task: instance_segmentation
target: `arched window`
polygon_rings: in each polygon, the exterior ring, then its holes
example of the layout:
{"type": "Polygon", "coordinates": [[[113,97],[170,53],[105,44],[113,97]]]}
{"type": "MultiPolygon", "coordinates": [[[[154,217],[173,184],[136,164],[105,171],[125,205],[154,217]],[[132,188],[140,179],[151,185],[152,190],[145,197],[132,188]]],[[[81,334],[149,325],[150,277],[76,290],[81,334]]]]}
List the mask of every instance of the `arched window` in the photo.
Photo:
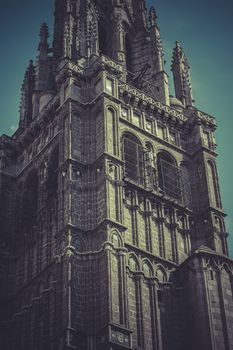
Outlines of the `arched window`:
{"type": "Polygon", "coordinates": [[[217,181],[216,168],[214,163],[210,161],[208,161],[207,164],[208,178],[209,186],[210,200],[212,205],[217,207],[221,207],[220,199],[219,194],[217,181]]]}
{"type": "Polygon", "coordinates": [[[140,184],[144,184],[144,177],[143,156],[143,150],[142,146],[138,140],[137,138],[130,134],[128,134],[124,136],[123,141],[124,157],[125,165],[125,176],[131,179],[140,184]]]}
{"type": "Polygon", "coordinates": [[[126,33],[125,36],[125,51],[126,65],[126,69],[131,72],[133,71],[133,67],[132,52],[132,48],[131,41],[130,37],[128,33],[126,33]]]}
{"type": "Polygon", "coordinates": [[[179,175],[179,170],[176,164],[174,159],[168,153],[164,152],[160,152],[157,157],[158,179],[159,188],[167,195],[172,197],[178,200],[181,200],[181,193],[179,175]]]}

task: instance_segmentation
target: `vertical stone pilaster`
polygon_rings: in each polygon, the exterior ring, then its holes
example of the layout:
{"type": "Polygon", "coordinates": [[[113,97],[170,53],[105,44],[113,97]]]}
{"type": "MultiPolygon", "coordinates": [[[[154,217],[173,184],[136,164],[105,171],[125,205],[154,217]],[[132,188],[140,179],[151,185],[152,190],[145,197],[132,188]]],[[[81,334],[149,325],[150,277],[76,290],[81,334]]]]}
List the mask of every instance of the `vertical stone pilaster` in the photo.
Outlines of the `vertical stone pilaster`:
{"type": "Polygon", "coordinates": [[[135,276],[136,292],[136,303],[137,317],[138,335],[138,345],[143,348],[144,346],[144,330],[143,313],[143,309],[142,302],[143,298],[142,293],[142,283],[141,276],[137,275],[135,276]]]}
{"type": "Polygon", "coordinates": [[[138,214],[137,209],[138,205],[138,201],[136,192],[135,191],[132,194],[131,214],[132,216],[132,228],[133,244],[137,246],[139,245],[138,227],[138,214]]]}
{"type": "Polygon", "coordinates": [[[128,297],[127,299],[128,294],[127,290],[126,271],[126,256],[125,252],[121,251],[123,252],[119,252],[119,270],[120,298],[120,323],[126,327],[128,327],[129,323],[128,316],[129,318],[128,311],[128,297]]]}
{"type": "Polygon", "coordinates": [[[216,273],[217,279],[217,284],[219,299],[220,309],[222,322],[223,334],[225,349],[226,350],[230,350],[229,337],[230,332],[228,329],[227,319],[226,314],[226,307],[224,297],[223,290],[222,271],[220,270],[219,269],[216,273]]]}
{"type": "Polygon", "coordinates": [[[160,311],[158,303],[157,290],[155,281],[151,281],[150,286],[150,298],[151,302],[152,318],[152,340],[153,342],[154,350],[163,350],[162,342],[161,323],[160,315],[160,311]]]}
{"type": "Polygon", "coordinates": [[[212,350],[218,350],[216,347],[214,337],[213,320],[210,301],[210,296],[208,284],[207,270],[205,267],[203,270],[203,277],[205,296],[207,309],[208,319],[208,329],[210,337],[211,347],[212,345],[212,350]]]}

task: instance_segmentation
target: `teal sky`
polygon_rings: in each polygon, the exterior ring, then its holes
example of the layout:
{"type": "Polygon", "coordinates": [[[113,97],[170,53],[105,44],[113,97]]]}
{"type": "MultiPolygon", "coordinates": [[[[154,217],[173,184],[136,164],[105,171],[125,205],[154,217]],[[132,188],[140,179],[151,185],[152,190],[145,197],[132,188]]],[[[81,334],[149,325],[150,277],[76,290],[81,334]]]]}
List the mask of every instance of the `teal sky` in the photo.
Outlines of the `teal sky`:
{"type": "MultiPolygon", "coordinates": [[[[233,258],[233,187],[232,183],[233,177],[233,118],[231,104],[233,97],[232,89],[233,75],[233,47],[232,43],[233,29],[233,0],[197,0],[193,1],[181,0],[147,0],[148,5],[155,5],[158,15],[158,21],[163,41],[167,62],[166,67],[167,73],[171,76],[170,72],[171,52],[176,40],[180,41],[188,57],[191,67],[191,73],[194,97],[196,101],[196,107],[216,117],[218,126],[216,134],[218,146],[218,169],[222,198],[225,211],[228,215],[226,220],[227,229],[230,234],[229,246],[233,258]]],[[[46,21],[51,31],[53,24],[53,0],[8,0],[1,4],[0,21],[1,45],[0,85],[1,97],[0,134],[5,133],[9,135],[16,129],[18,122],[18,114],[20,95],[20,89],[26,67],[30,58],[35,59],[37,54],[38,36],[41,23],[46,21]]]]}

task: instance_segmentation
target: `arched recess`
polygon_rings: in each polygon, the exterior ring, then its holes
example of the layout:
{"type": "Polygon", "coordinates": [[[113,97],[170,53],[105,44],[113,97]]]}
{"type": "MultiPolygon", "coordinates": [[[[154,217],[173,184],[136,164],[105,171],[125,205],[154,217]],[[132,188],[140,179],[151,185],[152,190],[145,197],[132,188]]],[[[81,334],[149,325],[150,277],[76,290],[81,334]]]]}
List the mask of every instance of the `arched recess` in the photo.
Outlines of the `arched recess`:
{"type": "Polygon", "coordinates": [[[216,167],[215,163],[209,160],[208,162],[207,160],[207,167],[208,181],[210,197],[210,201],[212,205],[217,207],[220,208],[221,208],[221,202],[220,197],[218,184],[216,167]]]}
{"type": "Polygon", "coordinates": [[[221,217],[215,216],[215,232],[216,230],[215,239],[215,247],[218,253],[225,254],[227,255],[227,252],[225,239],[224,235],[225,231],[225,227],[223,219],[221,217]]]}
{"type": "Polygon", "coordinates": [[[192,198],[192,192],[191,181],[190,170],[188,166],[186,164],[182,163],[180,167],[181,183],[182,196],[183,202],[187,207],[191,208],[193,207],[192,198]]]}
{"type": "MultiPolygon", "coordinates": [[[[104,135],[104,122],[103,111],[98,109],[95,114],[96,115],[95,124],[95,156],[96,158],[100,157],[100,156],[104,150],[104,146],[106,141],[104,135]]],[[[87,155],[88,157],[88,154],[87,155]]]]}
{"type": "Polygon", "coordinates": [[[114,155],[118,155],[117,144],[117,129],[116,112],[114,108],[109,107],[107,110],[107,123],[108,127],[107,128],[108,136],[107,138],[109,143],[108,145],[108,151],[114,155]]]}
{"type": "Polygon", "coordinates": [[[58,187],[58,178],[59,158],[59,147],[57,144],[53,150],[52,150],[48,165],[48,169],[47,188],[47,192],[49,197],[54,195],[57,193],[58,187]]]}
{"type": "Polygon", "coordinates": [[[23,226],[27,226],[31,224],[33,222],[35,214],[38,208],[38,189],[39,183],[38,174],[37,170],[32,170],[28,176],[27,176],[24,187],[22,196],[21,213],[21,225],[23,226]]]}
{"type": "Polygon", "coordinates": [[[119,232],[115,230],[111,233],[110,239],[113,244],[115,248],[119,248],[122,247],[122,238],[120,236],[119,232]]]}
{"type": "Polygon", "coordinates": [[[144,259],[142,266],[142,270],[146,278],[147,277],[152,277],[153,275],[153,269],[149,261],[145,260],[144,259]]]}
{"type": "Polygon", "coordinates": [[[144,170],[143,153],[143,149],[142,145],[138,139],[133,135],[129,133],[128,133],[123,136],[123,156],[125,163],[125,176],[140,184],[144,184],[144,170]]]}
{"type": "Polygon", "coordinates": [[[166,283],[167,281],[167,274],[164,268],[162,267],[164,266],[158,265],[157,264],[155,271],[155,275],[157,278],[159,283],[166,283]]]}
{"type": "Polygon", "coordinates": [[[137,258],[135,258],[137,257],[131,254],[128,260],[128,265],[130,269],[132,272],[136,272],[139,271],[139,263],[137,258]]]}
{"type": "Polygon", "coordinates": [[[181,200],[181,196],[180,179],[179,169],[175,160],[168,152],[164,151],[160,151],[157,155],[157,160],[158,180],[158,184],[160,189],[167,195],[178,200],[181,200]]]}

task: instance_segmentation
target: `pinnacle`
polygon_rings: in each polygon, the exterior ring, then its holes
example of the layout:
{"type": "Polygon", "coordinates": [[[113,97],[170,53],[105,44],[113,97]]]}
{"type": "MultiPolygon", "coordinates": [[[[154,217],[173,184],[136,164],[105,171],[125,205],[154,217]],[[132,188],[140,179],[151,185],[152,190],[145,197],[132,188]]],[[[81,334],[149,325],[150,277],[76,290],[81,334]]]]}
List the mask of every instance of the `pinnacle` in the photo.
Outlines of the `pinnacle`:
{"type": "Polygon", "coordinates": [[[155,9],[152,5],[152,7],[150,7],[149,14],[149,22],[151,27],[152,27],[156,26],[157,18],[157,14],[155,9]]]}
{"type": "Polygon", "coordinates": [[[34,72],[35,67],[34,66],[32,58],[29,62],[29,64],[27,70],[28,73],[34,72]]]}
{"type": "Polygon", "coordinates": [[[183,49],[179,41],[175,41],[175,46],[173,50],[173,58],[175,55],[179,55],[182,51],[183,53],[183,49]]]}
{"type": "Polygon", "coordinates": [[[49,33],[47,24],[45,23],[46,22],[42,23],[40,30],[41,43],[46,44],[47,44],[47,40],[49,36],[49,33]]]}
{"type": "Polygon", "coordinates": [[[187,65],[188,66],[189,66],[188,61],[186,57],[183,49],[179,41],[176,41],[175,44],[175,46],[173,50],[172,61],[172,67],[170,68],[173,68],[174,64],[178,63],[179,65],[182,60],[184,60],[187,65]]]}

